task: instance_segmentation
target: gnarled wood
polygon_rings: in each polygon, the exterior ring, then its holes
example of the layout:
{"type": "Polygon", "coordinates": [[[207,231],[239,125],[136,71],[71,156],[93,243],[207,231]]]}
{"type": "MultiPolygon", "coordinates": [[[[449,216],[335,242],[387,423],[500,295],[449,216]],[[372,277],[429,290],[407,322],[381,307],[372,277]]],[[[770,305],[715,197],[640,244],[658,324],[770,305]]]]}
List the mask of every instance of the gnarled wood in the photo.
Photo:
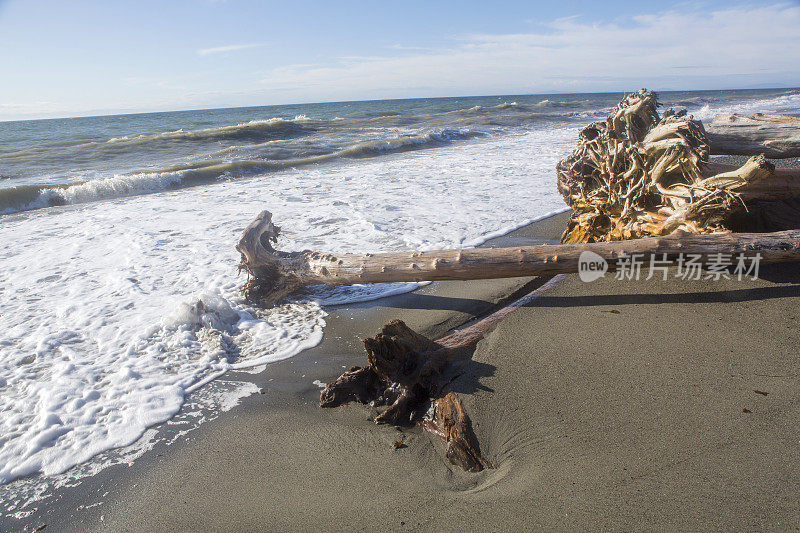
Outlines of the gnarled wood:
{"type": "Polygon", "coordinates": [[[477,472],[487,468],[494,468],[493,464],[481,455],[478,443],[471,426],[471,421],[464,408],[463,404],[457,394],[451,391],[444,396],[436,400],[435,405],[434,432],[442,437],[446,442],[445,455],[452,464],[460,466],[469,472],[477,472]]]}
{"type": "MultiPolygon", "coordinates": [[[[777,173],[773,165],[758,151],[736,151],[754,155],[743,167],[717,172],[708,158],[715,142],[700,122],[684,112],[669,110],[659,119],[657,111],[658,103],[655,93],[643,89],[627,96],[605,122],[592,123],[580,132],[576,150],[557,164],[558,189],[574,212],[562,238],[564,243],[622,240],[667,234],[677,229],[695,233],[712,233],[729,230],[730,220],[747,212],[747,201],[784,199],[800,194],[795,171],[777,173]],[[619,114],[634,109],[637,117],[644,116],[648,120],[638,119],[633,129],[618,119],[619,114]]],[[[793,117],[761,115],[734,117],[725,124],[717,123],[716,130],[739,128],[738,138],[771,146],[789,146],[798,132],[798,124],[793,117]]],[[[787,229],[800,227],[799,221],[787,229]]]]}
{"type": "Polygon", "coordinates": [[[715,155],[755,155],[761,153],[770,158],[781,158],[800,157],[800,117],[785,115],[773,115],[757,113],[750,115],[733,114],[716,116],[706,128],[711,147],[711,153],[715,155]]]}
{"type": "MultiPolygon", "coordinates": [[[[761,252],[763,263],[800,260],[800,231],[789,231],[766,234],[752,233],[725,233],[703,235],[680,232],[669,235],[621,242],[600,242],[584,244],[538,245],[534,246],[372,254],[328,254],[310,251],[287,253],[274,250],[269,243],[277,239],[279,228],[273,225],[269,212],[263,212],[246,230],[237,248],[242,254],[242,268],[250,273],[251,278],[243,289],[245,296],[263,304],[271,304],[300,287],[317,284],[340,285],[382,282],[405,282],[482,279],[529,276],[545,276],[578,271],[578,261],[582,251],[593,251],[609,261],[612,269],[617,258],[623,253],[664,254],[674,256],[682,252],[707,256],[719,253],[733,254],[761,252]]],[[[685,219],[690,213],[676,211],[670,214],[653,214],[652,223],[661,227],[668,226],[670,216],[683,216],[677,227],[685,225],[685,219]]],[[[702,209],[705,205],[698,201],[693,208],[702,209]]]]}
{"type": "Polygon", "coordinates": [[[476,344],[510,313],[532,302],[544,292],[562,280],[564,276],[556,276],[546,283],[478,322],[433,341],[413,331],[403,321],[395,320],[385,325],[375,338],[364,339],[369,364],[365,367],[353,367],[325,387],[320,396],[320,407],[333,407],[352,401],[387,407],[374,421],[379,424],[385,423],[402,426],[418,423],[446,441],[445,455],[451,463],[471,472],[475,472],[492,467],[491,462],[482,456],[468,416],[458,395],[449,389],[449,385],[458,374],[462,363],[469,359],[476,344]]]}
{"type": "MultiPolygon", "coordinates": [[[[738,193],[744,201],[757,200],[776,201],[790,199],[800,195],[800,168],[775,168],[766,179],[756,180],[737,189],[738,193]]],[[[704,174],[709,176],[722,175],[737,171],[741,167],[710,162],[704,170],[704,174]]]]}

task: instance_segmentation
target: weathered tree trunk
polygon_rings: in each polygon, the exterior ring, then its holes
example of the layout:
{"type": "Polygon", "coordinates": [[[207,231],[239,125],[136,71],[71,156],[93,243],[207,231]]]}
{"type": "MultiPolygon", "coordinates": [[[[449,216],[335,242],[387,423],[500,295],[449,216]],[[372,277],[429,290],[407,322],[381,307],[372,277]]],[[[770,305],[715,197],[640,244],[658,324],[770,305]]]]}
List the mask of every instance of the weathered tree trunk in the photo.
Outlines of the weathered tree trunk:
{"type": "Polygon", "coordinates": [[[751,115],[732,114],[716,116],[706,128],[712,155],[754,155],[762,153],[768,158],[779,158],[800,157],[800,117],[785,115],[772,115],[758,113],[751,115]]]}
{"type": "Polygon", "coordinates": [[[585,251],[592,251],[609,261],[610,271],[621,254],[643,253],[648,260],[650,253],[674,257],[679,253],[700,255],[704,260],[714,254],[761,253],[761,263],[800,260],[800,230],[769,233],[721,233],[710,235],[700,235],[679,231],[665,236],[618,242],[602,242],[583,244],[542,245],[518,247],[365,254],[329,254],[311,251],[287,253],[274,250],[269,242],[278,240],[279,228],[273,225],[269,211],[263,211],[245,231],[237,247],[242,255],[241,267],[252,276],[243,289],[245,297],[269,305],[301,287],[315,284],[344,285],[383,282],[407,282],[501,278],[528,276],[544,276],[578,271],[579,255],[585,251]]]}
{"type": "Polygon", "coordinates": [[[532,292],[474,324],[435,341],[429,339],[415,332],[399,319],[386,324],[378,335],[364,340],[369,364],[365,367],[353,367],[328,385],[320,395],[320,407],[334,407],[352,401],[387,407],[374,421],[379,424],[385,423],[402,426],[418,423],[446,441],[446,456],[451,463],[471,472],[476,472],[493,466],[482,455],[469,418],[459,397],[447,387],[459,373],[461,364],[470,359],[477,343],[511,312],[532,302],[543,292],[561,281],[564,276],[557,276],[532,292]]]}

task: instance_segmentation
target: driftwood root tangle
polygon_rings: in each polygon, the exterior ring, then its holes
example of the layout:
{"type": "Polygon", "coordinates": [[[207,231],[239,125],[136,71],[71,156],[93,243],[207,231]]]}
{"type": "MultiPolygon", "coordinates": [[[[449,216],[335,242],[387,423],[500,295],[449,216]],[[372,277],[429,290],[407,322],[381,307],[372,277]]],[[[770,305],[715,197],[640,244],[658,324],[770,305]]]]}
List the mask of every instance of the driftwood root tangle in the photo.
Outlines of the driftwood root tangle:
{"type": "MultiPolygon", "coordinates": [[[[558,189],[574,212],[561,240],[566,243],[624,240],[669,234],[677,229],[700,234],[729,231],[729,220],[747,210],[746,200],[781,195],[778,199],[800,194],[800,173],[795,170],[779,172],[760,152],[739,152],[754,156],[740,168],[710,164],[709,157],[713,146],[702,123],[685,114],[667,110],[661,118],[657,111],[659,104],[655,93],[643,89],[626,97],[606,121],[591,124],[580,132],[577,149],[557,165],[558,189]]],[[[783,137],[798,136],[798,122],[787,120],[779,121],[783,137]]],[[[743,143],[741,134],[735,142],[743,143]]],[[[721,139],[719,132],[711,138],[721,139]]],[[[759,137],[761,144],[768,142],[759,137]]]]}

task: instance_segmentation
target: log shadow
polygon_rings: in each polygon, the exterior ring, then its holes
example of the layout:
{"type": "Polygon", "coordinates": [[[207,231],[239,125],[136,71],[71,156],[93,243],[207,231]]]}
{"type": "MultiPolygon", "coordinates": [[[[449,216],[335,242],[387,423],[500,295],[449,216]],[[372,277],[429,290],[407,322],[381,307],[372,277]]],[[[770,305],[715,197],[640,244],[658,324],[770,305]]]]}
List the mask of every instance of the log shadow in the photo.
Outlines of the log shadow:
{"type": "Polygon", "coordinates": [[[477,361],[472,358],[477,347],[477,345],[461,351],[462,359],[453,365],[444,373],[442,381],[446,383],[447,389],[457,393],[472,394],[480,390],[494,393],[493,389],[484,385],[479,381],[483,378],[493,376],[497,370],[496,366],[488,363],[477,361]]]}
{"type": "Polygon", "coordinates": [[[776,283],[800,283],[800,262],[792,262],[790,263],[780,263],[763,265],[760,269],[758,278],[776,283]]]}
{"type": "MultiPolygon", "coordinates": [[[[536,289],[548,281],[551,276],[538,276],[532,278],[514,291],[495,302],[475,298],[443,296],[411,292],[371,301],[353,304],[342,304],[346,307],[370,308],[376,306],[403,309],[440,310],[460,312],[471,315],[477,320],[488,315],[536,289]]],[[[468,283],[480,282],[480,279],[471,281],[468,283]]]]}
{"type": "Polygon", "coordinates": [[[531,303],[527,307],[551,307],[555,308],[604,306],[632,304],[661,304],[680,303],[697,304],[751,301],[783,298],[800,297],[800,284],[789,286],[767,287],[718,291],[709,291],[674,293],[660,293],[614,294],[582,296],[544,296],[531,303]]]}
{"type": "Polygon", "coordinates": [[[433,310],[439,310],[463,312],[477,316],[484,314],[486,309],[491,309],[494,305],[482,299],[443,296],[424,294],[408,293],[401,295],[352,305],[344,304],[348,307],[382,307],[404,309],[433,310]]]}

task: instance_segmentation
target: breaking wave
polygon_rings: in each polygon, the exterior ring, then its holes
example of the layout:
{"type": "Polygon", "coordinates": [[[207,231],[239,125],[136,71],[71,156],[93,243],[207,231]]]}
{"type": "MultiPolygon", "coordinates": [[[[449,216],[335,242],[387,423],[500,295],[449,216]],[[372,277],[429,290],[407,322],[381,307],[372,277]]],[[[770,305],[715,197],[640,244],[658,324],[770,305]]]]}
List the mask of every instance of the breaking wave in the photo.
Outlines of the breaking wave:
{"type": "Polygon", "coordinates": [[[469,108],[459,109],[443,113],[445,115],[450,114],[469,115],[489,113],[506,110],[524,111],[528,109],[516,102],[503,102],[493,106],[488,106],[476,105],[469,108]]]}
{"type": "Polygon", "coordinates": [[[555,101],[547,99],[543,99],[534,105],[534,107],[539,108],[573,109],[583,108],[590,104],[591,100],[563,100],[565,101],[557,100],[555,101]]]}
{"type": "Polygon", "coordinates": [[[294,119],[272,118],[264,120],[256,120],[238,124],[198,130],[178,130],[154,134],[144,134],[108,139],[107,144],[143,144],[156,141],[169,140],[199,140],[204,141],[227,140],[266,140],[272,138],[284,138],[288,136],[300,134],[308,130],[313,121],[304,115],[298,115],[294,119]]]}
{"type": "Polygon", "coordinates": [[[715,99],[707,97],[695,97],[683,99],[673,103],[667,103],[666,106],[674,106],[680,108],[684,108],[697,119],[704,121],[711,121],[716,115],[737,113],[748,114],[757,112],[768,113],[796,113],[800,105],[800,91],[788,89],[785,93],[769,97],[754,97],[746,100],[737,95],[735,100],[723,99],[715,99]]]}
{"type": "Polygon", "coordinates": [[[418,135],[406,135],[393,138],[361,142],[324,154],[275,160],[265,159],[220,160],[213,159],[191,164],[174,165],[164,168],[89,180],[69,185],[49,186],[22,186],[0,189],[0,215],[57,206],[86,203],[90,202],[165,191],[220,181],[250,177],[261,173],[325,162],[338,159],[373,157],[388,153],[399,152],[442,146],[455,140],[468,139],[483,135],[479,132],[447,129],[418,135]]]}

